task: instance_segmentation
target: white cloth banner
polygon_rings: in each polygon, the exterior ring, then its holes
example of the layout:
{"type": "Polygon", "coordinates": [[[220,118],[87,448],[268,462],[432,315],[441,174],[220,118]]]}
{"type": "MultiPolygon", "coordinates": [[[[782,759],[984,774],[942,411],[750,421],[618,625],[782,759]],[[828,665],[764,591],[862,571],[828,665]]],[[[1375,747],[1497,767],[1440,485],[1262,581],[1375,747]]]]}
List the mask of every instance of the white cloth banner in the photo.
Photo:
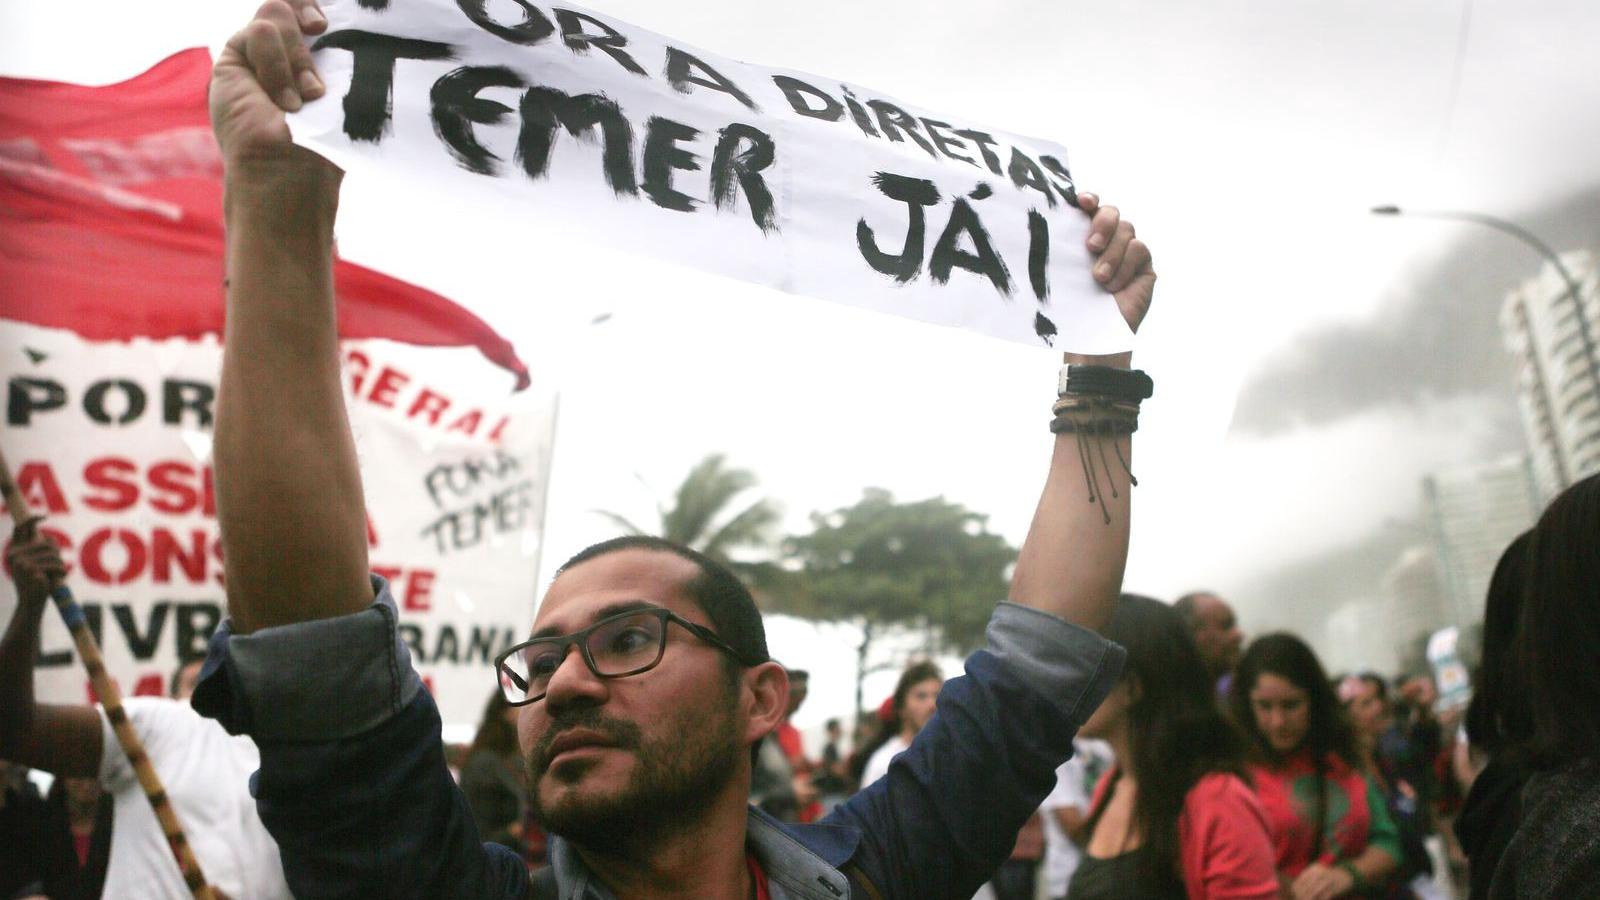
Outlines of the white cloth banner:
{"type": "MultiPolygon", "coordinates": [[[[530,219],[606,246],[654,256],[767,286],[1039,346],[1098,354],[1129,349],[1133,338],[1112,300],[1093,282],[1083,242],[1087,232],[1061,146],[938,115],[838,80],[741,63],[570,5],[555,6],[523,0],[324,0],[330,28],[310,43],[329,94],[289,118],[294,140],[354,172],[373,167],[420,180],[467,201],[476,219],[445,221],[431,227],[528,230],[530,219]]],[[[506,265],[508,277],[528,278],[519,261],[506,265]]]]}
{"type": "MultiPolygon", "coordinates": [[[[162,694],[179,661],[200,656],[224,611],[223,570],[210,458],[211,426],[222,349],[215,339],[90,343],[68,332],[0,321],[0,359],[7,375],[5,453],[25,497],[63,549],[71,586],[101,644],[108,670],[127,694],[162,694]]],[[[400,613],[401,629],[447,723],[474,724],[495,685],[492,657],[525,635],[532,621],[556,397],[538,385],[513,396],[508,377],[468,348],[421,348],[370,339],[343,345],[349,413],[360,457],[369,517],[368,539],[373,570],[389,578],[400,613]]],[[[47,610],[36,671],[37,696],[44,702],[84,703],[92,699],[88,680],[59,615],[47,610]]],[[[15,606],[14,587],[5,578],[0,589],[0,623],[9,622],[15,606]]]]}

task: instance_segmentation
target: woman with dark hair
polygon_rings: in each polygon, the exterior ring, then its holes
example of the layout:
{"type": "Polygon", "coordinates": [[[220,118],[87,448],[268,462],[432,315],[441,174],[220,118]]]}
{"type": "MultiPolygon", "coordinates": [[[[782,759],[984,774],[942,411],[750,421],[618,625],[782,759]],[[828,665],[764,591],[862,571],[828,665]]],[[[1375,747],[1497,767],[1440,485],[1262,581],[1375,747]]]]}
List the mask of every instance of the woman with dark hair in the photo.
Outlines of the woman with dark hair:
{"type": "Polygon", "coordinates": [[[1112,746],[1115,762],[1097,785],[1085,829],[1088,844],[1066,892],[1074,900],[1105,900],[1109,898],[1277,898],[1273,848],[1264,814],[1248,782],[1246,749],[1242,736],[1217,708],[1211,680],[1182,618],[1167,605],[1150,598],[1124,594],[1103,634],[1128,651],[1121,680],[1080,731],[1083,736],[1104,738],[1112,746]]]}
{"type": "Polygon", "coordinates": [[[1526,700],[1512,691],[1513,644],[1527,586],[1527,556],[1531,531],[1516,538],[1501,555],[1488,586],[1483,627],[1481,663],[1472,699],[1464,719],[1470,750],[1487,757],[1487,764],[1475,777],[1454,827],[1469,864],[1469,895],[1472,900],[1487,898],[1494,871],[1521,818],[1520,794],[1527,780],[1527,771],[1510,749],[1513,741],[1526,738],[1532,729],[1526,700]]]}
{"type": "Polygon", "coordinates": [[[461,773],[460,785],[470,807],[482,840],[501,844],[522,852],[524,820],[528,804],[523,762],[520,754],[516,727],[517,709],[508,704],[502,691],[495,690],[488,701],[461,773]]]}
{"type": "Polygon", "coordinates": [[[1234,716],[1252,738],[1261,763],[1251,771],[1273,835],[1278,875],[1288,895],[1296,900],[1321,900],[1382,890],[1397,869],[1401,858],[1399,836],[1378,787],[1361,772],[1361,760],[1352,731],[1324,670],[1311,648],[1294,635],[1281,633],[1262,636],[1251,643],[1237,668],[1229,699],[1234,716]]]}
{"type": "Polygon", "coordinates": [[[867,760],[860,776],[860,788],[864,788],[886,775],[892,758],[909,747],[912,739],[932,717],[936,708],[936,700],[944,680],[941,669],[930,660],[910,664],[901,674],[892,698],[891,717],[875,740],[863,749],[862,756],[867,760]]]}
{"type": "Polygon", "coordinates": [[[1528,717],[1522,722],[1502,708],[1500,725],[1508,728],[1513,750],[1532,772],[1521,794],[1521,820],[1497,866],[1489,888],[1489,897],[1592,897],[1600,880],[1600,474],[1578,482],[1552,500],[1533,530],[1527,549],[1528,578],[1514,648],[1510,696],[1527,700],[1528,717]]]}

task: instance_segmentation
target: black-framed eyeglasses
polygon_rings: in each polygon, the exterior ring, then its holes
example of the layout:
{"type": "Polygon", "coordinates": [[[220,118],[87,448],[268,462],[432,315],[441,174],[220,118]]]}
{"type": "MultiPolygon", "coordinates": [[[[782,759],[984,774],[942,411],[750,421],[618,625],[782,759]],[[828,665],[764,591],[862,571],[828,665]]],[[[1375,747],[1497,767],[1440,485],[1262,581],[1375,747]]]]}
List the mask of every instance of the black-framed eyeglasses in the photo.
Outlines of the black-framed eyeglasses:
{"type": "Polygon", "coordinates": [[[655,667],[664,656],[668,622],[675,623],[745,665],[751,665],[741,653],[708,628],[687,620],[662,607],[648,607],[609,616],[568,635],[536,638],[511,647],[496,658],[495,667],[501,689],[509,705],[518,706],[536,702],[545,696],[551,678],[564,661],[571,646],[576,645],[584,662],[593,674],[601,678],[620,678],[642,673],[655,667]]]}

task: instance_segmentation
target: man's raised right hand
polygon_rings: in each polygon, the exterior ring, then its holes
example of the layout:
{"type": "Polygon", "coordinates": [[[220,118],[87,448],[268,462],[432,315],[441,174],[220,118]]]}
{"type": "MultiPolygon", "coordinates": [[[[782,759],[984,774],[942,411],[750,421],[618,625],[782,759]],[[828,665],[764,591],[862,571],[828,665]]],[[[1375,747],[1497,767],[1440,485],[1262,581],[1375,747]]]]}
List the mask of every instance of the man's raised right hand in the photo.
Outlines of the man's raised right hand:
{"type": "Polygon", "coordinates": [[[303,37],[322,33],[328,24],[315,0],[266,0],[250,23],[228,40],[214,67],[209,89],[209,105],[212,124],[227,166],[258,160],[281,161],[313,155],[292,146],[285,114],[324,94],[326,89],[315,70],[303,37]]]}

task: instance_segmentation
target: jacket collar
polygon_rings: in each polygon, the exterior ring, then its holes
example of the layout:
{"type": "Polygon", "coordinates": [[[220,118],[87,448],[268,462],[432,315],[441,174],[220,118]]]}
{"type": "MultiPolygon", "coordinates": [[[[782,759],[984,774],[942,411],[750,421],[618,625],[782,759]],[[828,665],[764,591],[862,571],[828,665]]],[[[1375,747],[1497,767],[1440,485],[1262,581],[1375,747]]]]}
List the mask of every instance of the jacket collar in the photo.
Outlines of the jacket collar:
{"type": "MultiPolygon", "coordinates": [[[[848,881],[838,869],[854,855],[861,837],[859,829],[842,825],[787,826],[755,807],[749,807],[746,828],[746,842],[767,874],[774,900],[848,900],[850,893],[848,881]]],[[[561,837],[552,837],[549,845],[551,864],[554,871],[561,900],[615,900],[614,895],[589,871],[574,847],[561,837]]]]}

